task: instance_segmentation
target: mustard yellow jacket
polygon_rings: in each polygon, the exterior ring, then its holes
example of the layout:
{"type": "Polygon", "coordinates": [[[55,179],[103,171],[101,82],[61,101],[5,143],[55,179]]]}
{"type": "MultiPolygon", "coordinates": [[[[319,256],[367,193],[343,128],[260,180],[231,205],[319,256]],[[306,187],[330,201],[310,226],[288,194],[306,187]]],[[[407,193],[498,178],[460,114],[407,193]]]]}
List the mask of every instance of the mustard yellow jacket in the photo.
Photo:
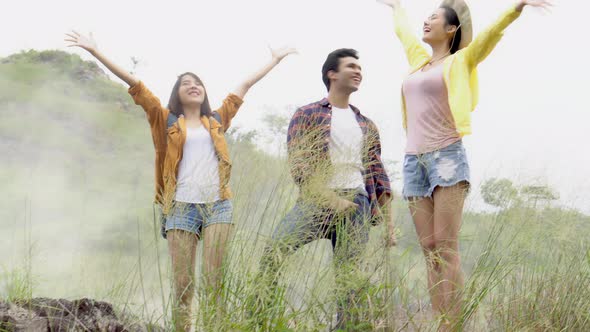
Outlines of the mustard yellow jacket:
{"type": "MultiPolygon", "coordinates": [[[[176,185],[179,163],[183,155],[183,149],[187,134],[185,119],[181,116],[174,125],[168,128],[167,121],[169,110],[161,105],[160,101],[141,81],[134,86],[128,89],[136,104],[141,106],[146,113],[151,129],[152,137],[156,153],[155,168],[156,196],[155,201],[162,205],[162,209],[165,214],[169,213],[176,191],[176,185]]],[[[201,121],[203,125],[210,133],[219,162],[218,166],[220,185],[219,191],[221,199],[228,199],[232,196],[229,184],[231,172],[231,163],[224,133],[229,127],[232,119],[243,102],[241,98],[233,94],[229,94],[223,102],[222,106],[218,110],[222,124],[212,117],[201,116],[201,121]]]]}
{"type": "MultiPolygon", "coordinates": [[[[472,134],[470,114],[475,108],[478,102],[478,84],[477,65],[486,58],[501,39],[506,28],[521,15],[514,6],[501,15],[497,21],[485,30],[477,35],[475,39],[466,47],[449,56],[444,62],[444,79],[448,92],[450,109],[458,132],[461,136],[472,134]]],[[[405,13],[402,9],[397,9],[394,14],[395,26],[395,31],[403,46],[411,68],[411,74],[423,67],[431,60],[431,56],[412,31],[405,13]]],[[[403,127],[407,130],[407,119],[405,101],[402,90],[402,109],[403,127]]]]}

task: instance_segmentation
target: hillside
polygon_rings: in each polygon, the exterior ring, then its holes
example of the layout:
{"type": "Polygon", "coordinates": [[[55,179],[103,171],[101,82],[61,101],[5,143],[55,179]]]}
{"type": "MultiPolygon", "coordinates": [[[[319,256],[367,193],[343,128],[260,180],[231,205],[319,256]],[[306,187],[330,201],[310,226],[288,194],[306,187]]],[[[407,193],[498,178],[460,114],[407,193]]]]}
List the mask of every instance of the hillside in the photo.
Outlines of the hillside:
{"type": "MultiPolygon", "coordinates": [[[[166,242],[159,237],[159,226],[153,217],[153,145],[143,111],[133,103],[124,86],[114,82],[94,63],[65,52],[32,50],[0,58],[0,233],[4,239],[0,243],[0,302],[43,297],[68,300],[90,298],[111,303],[118,311],[160,326],[166,326],[170,305],[170,274],[166,242]]],[[[498,202],[495,212],[466,211],[461,232],[461,252],[466,283],[464,316],[471,317],[468,330],[588,330],[590,323],[590,252],[588,242],[590,218],[576,211],[528,204],[526,199],[517,200],[491,185],[489,202],[498,202]]],[[[233,161],[232,180],[235,231],[227,261],[225,297],[229,307],[228,316],[202,330],[251,330],[245,298],[261,285],[251,282],[263,249],[277,223],[293,205],[297,193],[281,157],[267,155],[255,148],[256,131],[243,134],[231,132],[227,134],[233,161]]],[[[424,261],[405,202],[397,198],[395,206],[400,239],[396,249],[387,249],[383,244],[384,227],[373,227],[362,266],[351,279],[369,294],[359,300],[357,309],[374,328],[388,324],[394,329],[432,330],[437,321],[420,309],[428,304],[424,261]]],[[[333,296],[335,290],[331,245],[327,239],[301,248],[286,264],[284,276],[286,309],[276,317],[276,326],[294,326],[296,331],[317,331],[330,324],[335,304],[333,296]]],[[[282,131],[275,139],[285,142],[282,131]]]]}

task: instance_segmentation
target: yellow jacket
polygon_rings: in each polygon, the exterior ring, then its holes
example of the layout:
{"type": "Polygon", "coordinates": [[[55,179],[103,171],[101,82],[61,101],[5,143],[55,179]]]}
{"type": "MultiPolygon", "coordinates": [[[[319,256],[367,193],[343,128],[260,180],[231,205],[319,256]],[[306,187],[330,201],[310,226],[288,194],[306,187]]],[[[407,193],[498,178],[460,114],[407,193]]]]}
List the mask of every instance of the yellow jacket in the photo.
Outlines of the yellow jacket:
{"type": "MultiPolygon", "coordinates": [[[[449,56],[444,62],[444,79],[448,92],[450,109],[455,122],[456,128],[461,137],[472,133],[470,114],[475,108],[478,102],[478,86],[477,65],[487,57],[503,36],[503,31],[520,16],[521,12],[517,11],[514,6],[501,15],[497,21],[481,33],[466,47],[449,56]]],[[[411,68],[411,74],[424,67],[431,59],[431,55],[412,32],[405,13],[402,9],[397,9],[394,14],[395,26],[395,31],[403,46],[411,68]]],[[[402,105],[403,127],[407,130],[407,119],[405,101],[402,90],[402,105]]]]}
{"type": "MultiPolygon", "coordinates": [[[[175,196],[179,162],[182,158],[184,144],[186,140],[186,125],[184,117],[180,117],[175,125],[169,128],[167,126],[167,118],[170,111],[161,105],[160,101],[141,81],[134,86],[128,89],[135,103],[143,108],[146,113],[151,130],[154,146],[156,151],[155,170],[156,194],[155,201],[162,205],[163,212],[167,214],[172,206],[172,202],[175,196]]],[[[219,162],[218,171],[220,179],[220,199],[228,199],[232,196],[229,184],[231,172],[231,163],[224,133],[229,127],[232,119],[243,102],[241,98],[233,94],[229,94],[225,99],[221,107],[215,111],[220,114],[222,125],[213,118],[201,117],[202,124],[210,133],[219,162]]]]}

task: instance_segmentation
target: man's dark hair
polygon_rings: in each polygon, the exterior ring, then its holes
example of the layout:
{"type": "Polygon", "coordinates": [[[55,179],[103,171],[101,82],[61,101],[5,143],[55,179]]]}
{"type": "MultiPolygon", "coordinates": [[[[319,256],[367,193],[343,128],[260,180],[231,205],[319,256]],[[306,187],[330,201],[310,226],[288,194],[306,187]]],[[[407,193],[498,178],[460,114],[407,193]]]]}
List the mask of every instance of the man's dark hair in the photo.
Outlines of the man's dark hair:
{"type": "Polygon", "coordinates": [[[338,70],[341,58],[352,57],[359,60],[358,52],[356,50],[347,48],[341,48],[343,49],[338,49],[330,53],[327,57],[323,65],[322,70],[322,79],[329,93],[331,83],[328,77],[328,72],[333,71],[338,72],[338,70]]]}

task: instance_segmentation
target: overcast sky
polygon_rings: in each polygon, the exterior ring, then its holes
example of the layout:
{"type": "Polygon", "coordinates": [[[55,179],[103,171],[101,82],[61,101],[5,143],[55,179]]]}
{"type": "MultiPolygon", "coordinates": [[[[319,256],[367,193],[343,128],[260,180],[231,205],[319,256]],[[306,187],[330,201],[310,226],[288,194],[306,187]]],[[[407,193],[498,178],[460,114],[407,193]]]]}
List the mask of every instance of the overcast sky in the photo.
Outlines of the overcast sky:
{"type": "MultiPolygon", "coordinates": [[[[84,50],[65,48],[63,33],[73,28],[85,33],[92,31],[102,51],[124,67],[131,68],[131,55],[142,60],[137,73],[165,104],[177,75],[186,71],[194,71],[205,81],[213,107],[246,76],[271,58],[266,46],[296,46],[301,54],[287,58],[270,74],[250,91],[233,125],[256,130],[258,120],[270,109],[288,113],[286,106],[303,105],[326,96],[320,71],[327,54],[336,48],[351,47],[360,52],[364,78],[361,88],[352,98],[353,103],[378,124],[381,133],[385,158],[402,160],[405,142],[400,113],[400,85],[409,67],[394,33],[391,10],[373,0],[282,0],[116,1],[55,0],[51,1],[34,1],[20,0],[3,6],[4,17],[0,22],[0,56],[5,56],[23,49],[60,49],[75,52],[85,59],[92,59],[84,50]]],[[[465,138],[476,193],[483,179],[496,176],[508,177],[518,183],[547,184],[559,190],[563,203],[590,212],[590,147],[590,108],[587,102],[590,72],[583,40],[588,40],[587,16],[590,11],[590,3],[579,0],[554,0],[556,6],[550,15],[527,8],[519,20],[507,29],[505,37],[491,55],[480,67],[480,104],[472,118],[474,134],[465,138]]],[[[515,1],[509,0],[469,0],[476,34],[493,21],[515,1]]],[[[426,0],[403,1],[418,35],[423,21],[437,5],[438,1],[426,0]]],[[[477,195],[472,195],[470,205],[480,206],[477,195]]],[[[401,182],[396,181],[396,189],[401,192],[401,182]]]]}

